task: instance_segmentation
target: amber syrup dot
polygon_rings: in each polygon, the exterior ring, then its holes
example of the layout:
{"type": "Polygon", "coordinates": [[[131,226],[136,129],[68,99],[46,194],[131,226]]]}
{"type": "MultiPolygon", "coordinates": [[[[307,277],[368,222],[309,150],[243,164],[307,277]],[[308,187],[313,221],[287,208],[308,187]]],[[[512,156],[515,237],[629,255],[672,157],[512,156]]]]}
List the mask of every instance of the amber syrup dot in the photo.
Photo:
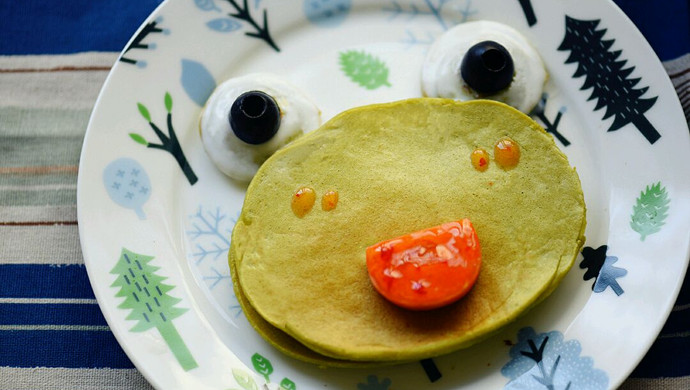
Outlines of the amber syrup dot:
{"type": "Polygon", "coordinates": [[[497,141],[494,148],[494,159],[498,165],[505,169],[513,168],[517,165],[520,159],[520,150],[519,146],[515,141],[508,137],[504,137],[497,141]]]}
{"type": "Polygon", "coordinates": [[[488,168],[489,162],[489,154],[483,149],[479,148],[474,150],[471,154],[471,162],[474,168],[479,171],[484,171],[488,168]]]}
{"type": "Polygon", "coordinates": [[[300,187],[293,195],[291,204],[292,210],[295,215],[300,218],[304,217],[306,214],[310,212],[315,202],[315,193],[313,189],[309,187],[300,187]]]}
{"type": "Polygon", "coordinates": [[[330,211],[336,208],[338,201],[338,193],[339,192],[330,190],[325,193],[322,198],[321,207],[322,205],[322,210],[326,211],[330,211]]]}

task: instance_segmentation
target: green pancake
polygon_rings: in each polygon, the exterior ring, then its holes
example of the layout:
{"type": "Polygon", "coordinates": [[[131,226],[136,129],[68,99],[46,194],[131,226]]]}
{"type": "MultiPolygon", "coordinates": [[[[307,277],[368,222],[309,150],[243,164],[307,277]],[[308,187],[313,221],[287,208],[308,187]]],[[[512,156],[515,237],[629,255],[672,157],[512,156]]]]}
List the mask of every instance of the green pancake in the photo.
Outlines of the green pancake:
{"type": "Polygon", "coordinates": [[[503,104],[490,101],[457,102],[445,99],[419,98],[352,109],[336,116],[317,130],[293,142],[265,162],[249,186],[242,211],[233,232],[230,262],[235,290],[249,320],[266,339],[291,356],[322,365],[344,366],[423,359],[469,346],[504,326],[552,291],[570,269],[584,241],[585,206],[579,178],[549,134],[527,116],[503,104]],[[476,284],[469,294],[456,303],[431,311],[410,311],[391,304],[376,292],[369,280],[365,262],[365,248],[383,240],[462,218],[470,218],[477,232],[482,249],[482,268],[476,284]],[[475,148],[483,148],[493,155],[493,144],[506,135],[518,143],[522,154],[518,166],[504,170],[492,160],[486,172],[474,170],[469,157],[475,148]],[[293,193],[305,185],[317,192],[316,205],[303,219],[294,215],[290,206],[293,193]],[[339,203],[332,212],[320,209],[320,196],[331,189],[339,193],[339,203]]]}

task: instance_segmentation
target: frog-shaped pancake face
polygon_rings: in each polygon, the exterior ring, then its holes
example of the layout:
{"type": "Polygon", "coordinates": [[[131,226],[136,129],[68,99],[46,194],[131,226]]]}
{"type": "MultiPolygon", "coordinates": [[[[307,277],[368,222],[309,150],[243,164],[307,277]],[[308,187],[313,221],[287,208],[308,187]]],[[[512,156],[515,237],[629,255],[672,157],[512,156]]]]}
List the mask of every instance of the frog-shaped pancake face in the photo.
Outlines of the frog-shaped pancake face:
{"type": "Polygon", "coordinates": [[[471,345],[506,324],[549,294],[569,270],[584,240],[585,208],[579,177],[547,133],[527,116],[501,103],[480,100],[463,103],[445,99],[420,98],[357,108],[341,113],[321,127],[280,150],[265,162],[248,188],[242,212],[233,232],[230,262],[236,293],[250,321],[266,339],[292,356],[322,365],[346,366],[414,360],[442,354],[471,345]],[[365,254],[366,248],[383,240],[462,218],[471,220],[482,246],[482,268],[476,283],[467,295],[455,303],[425,312],[412,311],[395,306],[378,294],[368,279],[365,254]],[[330,190],[338,193],[337,207],[326,210],[318,206],[298,217],[290,204],[297,189],[312,188],[316,199],[330,190]],[[520,148],[519,160],[512,167],[495,163],[496,144],[507,137],[520,148]],[[490,162],[479,170],[471,157],[475,150],[484,150],[490,162]]]}

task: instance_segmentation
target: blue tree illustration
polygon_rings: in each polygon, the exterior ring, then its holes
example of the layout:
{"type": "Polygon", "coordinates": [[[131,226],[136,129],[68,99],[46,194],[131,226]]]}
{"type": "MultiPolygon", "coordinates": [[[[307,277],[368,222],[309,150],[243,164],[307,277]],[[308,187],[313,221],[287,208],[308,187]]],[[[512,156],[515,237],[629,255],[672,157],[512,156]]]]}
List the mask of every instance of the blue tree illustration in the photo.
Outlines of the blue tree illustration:
{"type": "Polygon", "coordinates": [[[357,390],[389,390],[392,382],[390,378],[384,378],[380,381],[377,375],[368,375],[366,383],[357,383],[357,390]]]}
{"type": "Polygon", "coordinates": [[[402,43],[406,44],[406,48],[410,48],[414,46],[428,46],[432,44],[437,38],[431,32],[427,31],[422,35],[416,33],[410,29],[405,29],[406,36],[402,39],[402,43]]]}
{"type": "Polygon", "coordinates": [[[420,17],[433,17],[443,30],[446,30],[458,23],[462,23],[467,21],[469,17],[477,12],[472,6],[472,0],[465,0],[463,7],[458,6],[457,2],[450,0],[435,0],[411,1],[403,3],[397,0],[391,0],[389,4],[383,7],[383,11],[389,13],[389,20],[404,17],[408,20],[413,22],[420,17]],[[454,8],[454,12],[444,11],[448,8],[454,8]],[[423,3],[423,5],[418,5],[418,3],[423,3]],[[453,4],[455,7],[448,6],[453,4]]]}
{"type": "Polygon", "coordinates": [[[562,334],[558,331],[537,334],[533,328],[527,327],[518,331],[518,342],[509,350],[511,360],[501,368],[501,374],[509,379],[504,389],[546,389],[550,390],[589,389],[593,390],[606,389],[609,381],[606,372],[593,367],[593,360],[589,357],[580,356],[581,352],[580,343],[576,340],[565,341],[562,334]]]}
{"type": "Polygon", "coordinates": [[[215,261],[222,256],[225,257],[230,247],[230,235],[236,220],[235,218],[229,218],[227,214],[222,213],[219,207],[213,212],[204,210],[200,205],[197,211],[191,218],[194,222],[192,224],[192,229],[187,232],[192,241],[196,242],[196,250],[193,254],[197,265],[207,258],[211,258],[215,261]],[[225,226],[226,217],[230,226],[225,226]]]}
{"type": "Polygon", "coordinates": [[[195,245],[188,255],[190,261],[195,267],[208,290],[233,318],[237,318],[242,314],[242,310],[233,292],[229,267],[227,260],[228,251],[230,247],[230,236],[234,225],[239,215],[225,212],[219,207],[209,209],[199,206],[196,212],[189,216],[189,226],[186,232],[189,242],[195,245]]]}
{"type": "Polygon", "coordinates": [[[607,245],[603,245],[596,249],[589,247],[585,247],[582,251],[583,259],[580,264],[580,268],[587,270],[583,276],[584,281],[595,278],[592,288],[595,293],[599,293],[604,292],[608,286],[619,296],[625,292],[616,279],[627,275],[627,270],[612,265],[617,262],[618,258],[614,256],[607,256],[607,245]]]}

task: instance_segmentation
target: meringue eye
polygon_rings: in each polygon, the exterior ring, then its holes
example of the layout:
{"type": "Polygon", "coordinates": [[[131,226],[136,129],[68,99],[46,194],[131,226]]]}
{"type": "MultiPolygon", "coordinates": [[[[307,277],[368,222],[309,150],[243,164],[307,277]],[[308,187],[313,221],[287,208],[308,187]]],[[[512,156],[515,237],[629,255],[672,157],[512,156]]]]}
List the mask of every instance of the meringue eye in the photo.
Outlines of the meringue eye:
{"type": "Polygon", "coordinates": [[[522,34],[508,25],[491,21],[474,21],[460,24],[448,30],[433,43],[426,55],[422,68],[422,90],[425,96],[448,98],[464,101],[479,98],[496,100],[508,104],[528,114],[539,101],[548,75],[539,54],[522,34]]]}
{"type": "Polygon", "coordinates": [[[265,73],[254,73],[229,79],[217,87],[208,100],[201,117],[200,124],[202,142],[208,155],[218,169],[231,178],[242,181],[249,181],[267,158],[280,148],[296,138],[319,127],[321,123],[320,111],[303,90],[276,75],[265,73]]]}

